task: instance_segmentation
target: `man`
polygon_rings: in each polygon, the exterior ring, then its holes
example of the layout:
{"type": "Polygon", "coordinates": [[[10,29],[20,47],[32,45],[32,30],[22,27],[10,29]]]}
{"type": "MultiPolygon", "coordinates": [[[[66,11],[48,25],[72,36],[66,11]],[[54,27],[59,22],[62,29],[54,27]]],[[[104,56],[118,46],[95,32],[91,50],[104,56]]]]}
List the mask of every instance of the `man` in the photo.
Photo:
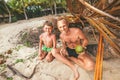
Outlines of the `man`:
{"type": "Polygon", "coordinates": [[[88,43],[88,41],[84,34],[83,33],[79,28],[69,28],[69,24],[67,20],[65,18],[61,17],[60,16],[57,20],[57,24],[58,28],[61,33],[60,36],[61,41],[62,39],[63,46],[60,52],[63,54],[61,55],[67,56],[65,55],[69,56],[66,58],[68,58],[73,61],[73,62],[77,64],[81,67],[84,68],[84,69],[89,71],[94,69],[94,65],[95,65],[93,60],[92,59],[85,51],[86,47],[88,43]],[[78,46],[82,46],[81,47],[85,49],[81,52],[78,52],[77,54],[76,47],[78,46]]]}

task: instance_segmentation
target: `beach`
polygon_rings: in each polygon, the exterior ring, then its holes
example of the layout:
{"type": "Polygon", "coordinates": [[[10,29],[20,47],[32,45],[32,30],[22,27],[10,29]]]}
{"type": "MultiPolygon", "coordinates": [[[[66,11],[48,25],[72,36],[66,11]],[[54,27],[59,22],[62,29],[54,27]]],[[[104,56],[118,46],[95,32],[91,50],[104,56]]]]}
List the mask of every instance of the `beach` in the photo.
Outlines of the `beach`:
{"type": "MultiPolygon", "coordinates": [[[[38,55],[38,44],[34,45],[32,45],[32,47],[25,46],[25,45],[17,41],[20,41],[20,34],[24,35],[23,34],[24,31],[29,32],[32,30],[34,31],[33,32],[37,34],[34,30],[35,30],[41,27],[45,21],[54,17],[56,16],[54,16],[48,15],[50,16],[40,17],[36,18],[27,20],[21,20],[13,23],[1,24],[0,25],[0,55],[4,56],[5,57],[0,57],[0,61],[1,60],[5,61],[4,64],[0,64],[0,80],[73,80],[74,75],[73,74],[72,70],[66,65],[59,61],[55,59],[51,62],[49,63],[45,60],[40,61],[37,55],[38,55]],[[11,70],[6,66],[8,64],[12,66],[12,67],[16,69],[21,73],[26,76],[30,76],[34,71],[34,73],[31,78],[28,79],[16,74],[13,74],[11,70]]],[[[120,80],[120,59],[116,58],[113,59],[103,60],[103,76],[102,74],[103,79],[101,80],[120,80]]],[[[89,71],[91,72],[86,71],[83,69],[79,67],[78,70],[80,74],[80,78],[77,80],[94,80],[94,71],[89,71]]],[[[93,57],[95,61],[95,59],[97,57],[93,57]]],[[[40,34],[39,32],[38,36],[40,34]]],[[[29,35],[34,35],[32,34],[31,34],[29,35]]],[[[32,37],[31,39],[33,39],[32,37]]],[[[38,40],[37,38],[36,40],[38,40]]],[[[37,41],[36,42],[37,44],[37,41]]]]}

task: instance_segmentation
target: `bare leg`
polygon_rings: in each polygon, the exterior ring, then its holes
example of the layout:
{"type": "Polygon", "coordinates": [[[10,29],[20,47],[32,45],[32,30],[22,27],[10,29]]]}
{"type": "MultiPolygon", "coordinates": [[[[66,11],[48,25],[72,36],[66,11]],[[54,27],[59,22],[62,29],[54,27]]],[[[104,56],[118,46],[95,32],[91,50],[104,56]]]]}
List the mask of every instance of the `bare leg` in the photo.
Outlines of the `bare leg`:
{"type": "Polygon", "coordinates": [[[39,55],[39,59],[41,60],[44,59],[47,53],[43,52],[41,52],[43,53],[39,55]]]}
{"type": "Polygon", "coordinates": [[[50,51],[46,56],[46,60],[49,62],[53,61],[54,57],[50,51]]]}
{"type": "Polygon", "coordinates": [[[83,65],[85,70],[92,71],[90,70],[94,70],[95,64],[95,63],[91,57],[91,56],[86,53],[84,54],[83,54],[79,56],[78,55],[78,59],[82,59],[84,63],[84,65],[83,65]]]}
{"type": "Polygon", "coordinates": [[[74,57],[70,57],[68,58],[76,64],[83,68],[84,68],[84,64],[83,60],[79,58],[79,59],[74,57]]]}
{"type": "Polygon", "coordinates": [[[93,60],[92,59],[88,54],[84,53],[85,54],[81,54],[77,57],[79,58],[72,57],[68,58],[78,65],[86,70],[90,71],[94,69],[95,64],[93,60]]]}
{"type": "Polygon", "coordinates": [[[60,55],[58,50],[57,49],[53,49],[52,52],[53,56],[60,61],[67,65],[73,70],[74,74],[74,76],[75,80],[77,80],[79,78],[79,74],[77,68],[74,64],[71,63],[73,62],[71,62],[66,58],[65,57],[60,55]]]}

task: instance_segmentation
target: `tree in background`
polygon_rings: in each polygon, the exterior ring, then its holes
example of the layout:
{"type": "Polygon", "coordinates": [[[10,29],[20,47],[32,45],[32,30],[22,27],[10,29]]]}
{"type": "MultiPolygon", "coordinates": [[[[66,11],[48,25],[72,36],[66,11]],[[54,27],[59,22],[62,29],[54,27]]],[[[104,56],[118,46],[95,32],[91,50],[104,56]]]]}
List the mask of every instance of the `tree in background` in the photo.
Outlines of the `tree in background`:
{"type": "Polygon", "coordinates": [[[0,4],[1,8],[0,7],[0,12],[2,15],[4,19],[5,15],[3,14],[8,14],[9,16],[9,23],[11,23],[11,13],[9,7],[4,0],[0,0],[0,4]]]}

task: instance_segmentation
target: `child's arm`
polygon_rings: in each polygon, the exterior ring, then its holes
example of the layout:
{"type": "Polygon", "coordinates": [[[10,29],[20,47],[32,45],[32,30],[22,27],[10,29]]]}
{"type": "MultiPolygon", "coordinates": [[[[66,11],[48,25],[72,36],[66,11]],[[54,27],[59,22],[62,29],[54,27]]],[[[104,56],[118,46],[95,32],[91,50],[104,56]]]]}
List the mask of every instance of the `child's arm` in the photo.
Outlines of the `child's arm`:
{"type": "Polygon", "coordinates": [[[42,35],[40,35],[39,38],[40,42],[39,43],[39,56],[41,54],[42,50],[42,43],[43,43],[42,39],[42,35]]]}
{"type": "Polygon", "coordinates": [[[53,48],[56,48],[56,35],[53,35],[53,48]]]}

